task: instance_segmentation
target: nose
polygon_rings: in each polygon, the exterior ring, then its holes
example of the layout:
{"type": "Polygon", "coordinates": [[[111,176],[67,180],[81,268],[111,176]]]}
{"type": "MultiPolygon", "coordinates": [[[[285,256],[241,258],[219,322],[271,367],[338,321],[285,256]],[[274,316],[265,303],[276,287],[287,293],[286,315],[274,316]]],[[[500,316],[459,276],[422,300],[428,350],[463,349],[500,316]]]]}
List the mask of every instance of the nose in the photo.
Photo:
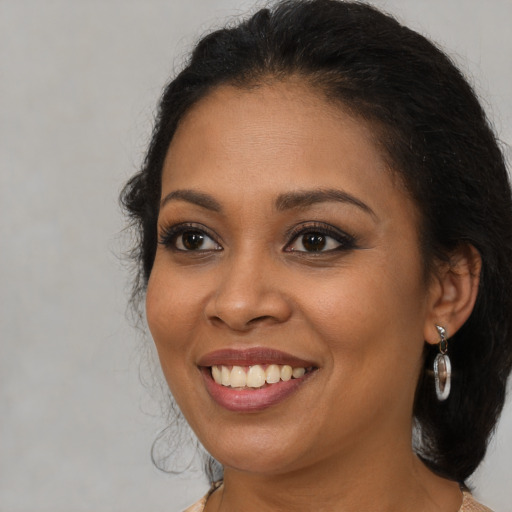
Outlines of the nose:
{"type": "Polygon", "coordinates": [[[206,304],[205,312],[210,322],[219,326],[224,326],[234,331],[245,332],[263,324],[267,325],[278,324],[288,320],[292,312],[291,303],[284,291],[283,283],[279,278],[279,272],[270,262],[256,256],[245,258],[239,258],[224,262],[223,268],[219,270],[216,282],[216,289],[206,304]]]}

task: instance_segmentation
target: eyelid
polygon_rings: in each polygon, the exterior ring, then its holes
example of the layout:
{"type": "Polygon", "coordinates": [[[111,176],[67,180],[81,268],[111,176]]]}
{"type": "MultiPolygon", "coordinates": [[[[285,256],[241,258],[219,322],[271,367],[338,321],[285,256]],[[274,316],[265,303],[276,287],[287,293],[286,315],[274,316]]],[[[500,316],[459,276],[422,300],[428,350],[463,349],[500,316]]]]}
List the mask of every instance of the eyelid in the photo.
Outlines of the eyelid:
{"type": "Polygon", "coordinates": [[[308,253],[306,254],[317,255],[334,252],[338,250],[349,250],[356,247],[356,237],[345,232],[330,224],[316,221],[311,221],[295,226],[286,232],[286,236],[287,242],[284,249],[285,252],[308,253]],[[341,244],[339,245],[341,246],[325,251],[314,252],[293,250],[289,248],[300,236],[308,233],[318,233],[334,239],[341,244]]]}
{"type": "Polygon", "coordinates": [[[220,237],[215,234],[212,230],[202,224],[193,222],[183,222],[162,227],[159,234],[159,239],[158,243],[165,247],[182,253],[191,252],[209,252],[223,249],[220,241],[220,237]],[[176,237],[188,231],[196,231],[202,233],[213,241],[220,249],[206,249],[194,251],[189,251],[178,249],[175,245],[176,237]]]}

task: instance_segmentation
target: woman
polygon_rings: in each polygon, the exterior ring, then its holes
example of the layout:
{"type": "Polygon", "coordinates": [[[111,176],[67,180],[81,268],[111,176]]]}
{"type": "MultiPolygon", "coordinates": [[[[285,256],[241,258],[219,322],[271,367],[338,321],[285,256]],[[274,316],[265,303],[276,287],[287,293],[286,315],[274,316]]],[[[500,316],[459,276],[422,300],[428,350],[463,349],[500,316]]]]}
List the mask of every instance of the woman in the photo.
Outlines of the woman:
{"type": "Polygon", "coordinates": [[[464,489],[464,482],[483,459],[490,434],[501,410],[512,359],[510,346],[512,230],[511,192],[503,157],[474,92],[446,56],[424,38],[368,5],[330,0],[284,1],[238,25],[209,34],[197,45],[187,66],[166,88],[143,169],[128,182],[121,198],[141,237],[135,254],[140,270],[134,296],[145,295],[147,319],[169,387],[187,421],[210,454],[223,465],[223,479],[189,511],[314,510],[430,511],[485,510],[464,489]]]}

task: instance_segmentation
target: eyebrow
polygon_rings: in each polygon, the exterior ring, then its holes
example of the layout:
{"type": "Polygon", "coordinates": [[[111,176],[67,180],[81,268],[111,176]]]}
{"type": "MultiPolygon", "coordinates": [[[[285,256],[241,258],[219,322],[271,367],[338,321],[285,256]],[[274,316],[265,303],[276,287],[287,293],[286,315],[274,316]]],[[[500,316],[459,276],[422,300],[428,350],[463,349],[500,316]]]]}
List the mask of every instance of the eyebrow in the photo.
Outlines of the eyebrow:
{"type": "Polygon", "coordinates": [[[305,208],[318,203],[329,202],[339,202],[353,205],[359,208],[373,217],[377,218],[375,212],[365,203],[359,199],[348,193],[337,189],[314,189],[309,190],[284,193],[279,195],[276,201],[276,207],[278,211],[281,211],[298,208],[305,208]]]}
{"type": "MultiPolygon", "coordinates": [[[[339,202],[356,206],[373,217],[377,218],[376,214],[367,204],[350,194],[346,192],[336,189],[315,189],[283,193],[279,195],[275,202],[275,206],[278,211],[283,211],[293,209],[302,209],[319,203],[328,202],[339,202]]],[[[171,201],[184,201],[201,207],[214,212],[222,212],[222,207],[220,203],[209,194],[187,189],[180,189],[167,194],[162,200],[160,204],[161,208],[171,201]]]]}
{"type": "Polygon", "coordinates": [[[160,207],[161,208],[171,201],[179,200],[191,203],[211,211],[217,212],[221,212],[222,210],[220,203],[211,196],[207,194],[187,189],[183,189],[174,191],[168,194],[161,200],[160,207]]]}

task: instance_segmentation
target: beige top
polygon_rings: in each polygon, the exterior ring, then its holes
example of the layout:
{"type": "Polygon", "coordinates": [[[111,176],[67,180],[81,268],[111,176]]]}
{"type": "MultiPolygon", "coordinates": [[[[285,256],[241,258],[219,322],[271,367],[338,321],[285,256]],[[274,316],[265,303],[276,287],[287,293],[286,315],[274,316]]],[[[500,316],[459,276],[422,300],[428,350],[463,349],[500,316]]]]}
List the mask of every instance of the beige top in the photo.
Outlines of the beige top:
{"type": "MultiPolygon", "coordinates": [[[[463,501],[461,507],[458,512],[492,512],[490,509],[479,503],[474,499],[470,493],[463,491],[463,501]]],[[[216,482],[212,487],[206,495],[200,500],[191,506],[187,508],[184,512],[203,512],[208,498],[221,484],[221,482],[216,482]]]]}

